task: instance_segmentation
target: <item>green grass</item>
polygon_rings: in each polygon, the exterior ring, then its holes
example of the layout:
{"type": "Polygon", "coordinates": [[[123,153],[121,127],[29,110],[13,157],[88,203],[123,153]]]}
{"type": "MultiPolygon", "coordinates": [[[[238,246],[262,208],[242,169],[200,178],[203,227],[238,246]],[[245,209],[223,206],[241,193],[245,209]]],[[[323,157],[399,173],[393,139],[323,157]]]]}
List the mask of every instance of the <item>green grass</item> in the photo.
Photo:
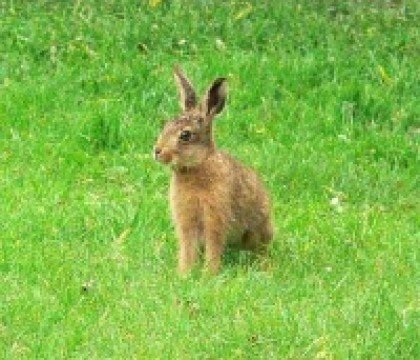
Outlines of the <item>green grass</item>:
{"type": "Polygon", "coordinates": [[[420,58],[419,9],[418,1],[192,1],[57,1],[0,1],[0,357],[6,359],[149,359],[416,359],[420,358],[419,201],[420,58]],[[176,276],[176,242],[167,204],[169,171],[153,161],[150,152],[165,119],[177,114],[178,102],[171,72],[174,63],[180,63],[201,91],[215,76],[229,76],[230,97],[227,110],[217,121],[217,144],[258,170],[272,193],[276,234],[268,264],[253,262],[245,255],[227,254],[221,274],[211,279],[199,273],[184,281],[176,276]]]}

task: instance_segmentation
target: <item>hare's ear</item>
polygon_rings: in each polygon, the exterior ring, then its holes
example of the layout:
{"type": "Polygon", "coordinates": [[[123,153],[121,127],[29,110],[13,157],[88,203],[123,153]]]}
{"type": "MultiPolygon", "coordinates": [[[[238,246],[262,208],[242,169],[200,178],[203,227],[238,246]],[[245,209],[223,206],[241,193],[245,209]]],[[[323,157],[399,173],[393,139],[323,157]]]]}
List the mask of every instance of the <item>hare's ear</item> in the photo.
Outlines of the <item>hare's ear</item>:
{"type": "Polygon", "coordinates": [[[207,116],[214,116],[220,113],[223,109],[226,101],[227,95],[227,83],[226,78],[217,78],[210,87],[207,92],[203,100],[201,107],[207,116]]]}
{"type": "Polygon", "coordinates": [[[189,110],[193,108],[197,105],[197,99],[195,91],[191,83],[185,75],[182,70],[178,65],[175,65],[174,70],[174,77],[178,88],[180,99],[181,108],[185,111],[189,110]]]}

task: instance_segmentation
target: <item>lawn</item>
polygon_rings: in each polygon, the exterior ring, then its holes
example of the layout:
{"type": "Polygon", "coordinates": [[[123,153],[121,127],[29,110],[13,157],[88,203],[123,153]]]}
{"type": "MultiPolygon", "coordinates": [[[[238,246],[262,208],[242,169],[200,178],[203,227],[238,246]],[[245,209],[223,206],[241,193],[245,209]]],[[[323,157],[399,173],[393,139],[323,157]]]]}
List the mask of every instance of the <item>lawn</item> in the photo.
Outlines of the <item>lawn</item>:
{"type": "Polygon", "coordinates": [[[416,359],[420,358],[419,171],[420,100],[420,6],[418,1],[309,1],[104,0],[68,1],[0,1],[0,359],[416,359]],[[170,170],[152,160],[151,149],[165,121],[180,111],[171,68],[180,63],[201,93],[217,76],[228,76],[229,99],[225,113],[216,120],[217,144],[259,171],[272,196],[276,235],[267,262],[255,261],[246,253],[227,252],[220,275],[211,277],[197,271],[185,280],[177,276],[177,243],[170,217],[167,196],[170,170]]]}

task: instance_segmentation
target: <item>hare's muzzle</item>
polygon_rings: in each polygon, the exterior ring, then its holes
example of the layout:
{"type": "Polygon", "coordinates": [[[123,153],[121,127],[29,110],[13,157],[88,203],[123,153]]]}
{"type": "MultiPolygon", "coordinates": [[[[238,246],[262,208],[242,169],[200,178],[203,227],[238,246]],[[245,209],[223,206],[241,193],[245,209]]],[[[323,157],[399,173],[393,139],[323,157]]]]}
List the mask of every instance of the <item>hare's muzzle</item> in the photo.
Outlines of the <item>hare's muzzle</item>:
{"type": "Polygon", "coordinates": [[[156,161],[158,161],[164,164],[167,164],[171,162],[172,161],[172,157],[170,153],[166,151],[164,151],[159,147],[155,147],[154,150],[153,154],[156,161]]]}

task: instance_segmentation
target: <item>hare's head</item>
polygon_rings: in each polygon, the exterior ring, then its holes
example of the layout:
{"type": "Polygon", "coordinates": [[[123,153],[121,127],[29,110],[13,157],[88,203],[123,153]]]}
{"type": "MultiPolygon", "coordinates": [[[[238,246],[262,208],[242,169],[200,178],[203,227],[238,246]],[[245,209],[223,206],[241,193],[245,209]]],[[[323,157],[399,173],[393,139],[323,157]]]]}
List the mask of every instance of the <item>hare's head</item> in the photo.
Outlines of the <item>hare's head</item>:
{"type": "Polygon", "coordinates": [[[212,132],[212,122],[215,116],[221,112],[225,104],[227,91],[225,78],[217,78],[207,91],[201,102],[198,103],[196,93],[191,83],[179,67],[174,67],[174,73],[175,81],[179,91],[182,113],[177,117],[166,123],[154,147],[154,153],[155,159],[165,164],[168,164],[175,168],[188,168],[200,165],[214,149],[214,144],[212,132]]]}

